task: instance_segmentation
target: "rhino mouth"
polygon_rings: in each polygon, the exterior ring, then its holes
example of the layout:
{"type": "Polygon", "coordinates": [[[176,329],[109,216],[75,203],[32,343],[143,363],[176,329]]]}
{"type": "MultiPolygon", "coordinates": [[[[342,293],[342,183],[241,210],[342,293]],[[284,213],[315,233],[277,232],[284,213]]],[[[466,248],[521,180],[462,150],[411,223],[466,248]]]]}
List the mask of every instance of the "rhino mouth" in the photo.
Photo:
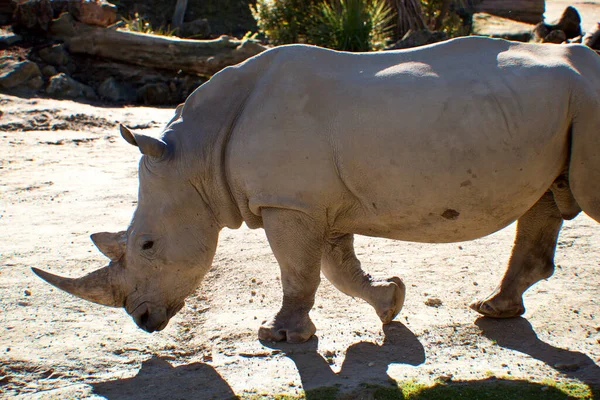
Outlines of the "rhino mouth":
{"type": "Polygon", "coordinates": [[[170,320],[183,306],[185,302],[178,303],[175,305],[167,308],[156,305],[147,301],[141,303],[134,308],[132,312],[129,313],[137,325],[142,329],[149,333],[157,331],[162,331],[168,324],[170,320]]]}

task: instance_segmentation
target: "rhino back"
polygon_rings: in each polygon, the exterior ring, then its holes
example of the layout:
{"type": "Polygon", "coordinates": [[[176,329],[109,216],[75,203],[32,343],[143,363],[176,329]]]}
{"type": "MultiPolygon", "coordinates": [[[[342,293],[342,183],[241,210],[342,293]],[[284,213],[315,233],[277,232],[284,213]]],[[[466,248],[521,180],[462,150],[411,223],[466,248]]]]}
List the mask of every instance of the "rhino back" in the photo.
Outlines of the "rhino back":
{"type": "Polygon", "coordinates": [[[281,207],[302,210],[318,218],[327,218],[332,230],[416,241],[439,242],[466,240],[492,233],[515,220],[537,201],[550,185],[566,162],[570,119],[569,96],[573,75],[565,51],[557,47],[516,44],[504,41],[471,38],[457,40],[416,50],[370,54],[349,54],[302,46],[282,48],[259,79],[238,120],[227,150],[227,166],[233,191],[244,218],[259,224],[261,207],[281,207]]]}

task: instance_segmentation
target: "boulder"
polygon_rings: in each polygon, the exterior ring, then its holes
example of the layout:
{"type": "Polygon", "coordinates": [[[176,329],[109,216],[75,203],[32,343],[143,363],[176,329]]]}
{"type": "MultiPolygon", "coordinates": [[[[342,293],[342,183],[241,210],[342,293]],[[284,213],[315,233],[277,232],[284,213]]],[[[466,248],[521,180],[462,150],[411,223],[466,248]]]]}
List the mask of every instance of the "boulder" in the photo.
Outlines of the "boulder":
{"type": "Polygon", "coordinates": [[[51,65],[46,65],[48,66],[43,67],[41,71],[44,77],[49,77],[53,76],[57,74],[57,71],[55,67],[51,65]]]}
{"type": "Polygon", "coordinates": [[[29,29],[41,28],[46,31],[51,20],[58,17],[62,13],[67,12],[73,16],[76,20],[86,24],[105,27],[114,24],[117,19],[117,7],[114,5],[104,0],[32,0],[22,1],[17,1],[13,16],[13,26],[29,29]]]}
{"type": "Polygon", "coordinates": [[[97,99],[97,96],[94,90],[90,87],[75,80],[63,73],[60,73],[50,78],[49,84],[46,90],[46,93],[58,98],[76,98],[97,99]]]}
{"type": "Polygon", "coordinates": [[[146,105],[164,105],[169,104],[172,102],[170,98],[170,90],[168,84],[162,83],[149,83],[143,86],[137,90],[137,101],[146,105]]]}
{"type": "Polygon", "coordinates": [[[27,83],[27,87],[31,89],[36,91],[42,88],[44,84],[44,80],[40,76],[36,76],[28,81],[27,83]]]}
{"type": "Polygon", "coordinates": [[[567,39],[565,32],[561,30],[553,30],[543,39],[542,40],[543,43],[549,43],[560,44],[564,43],[567,39]]]}
{"type": "Polygon", "coordinates": [[[53,18],[53,10],[51,0],[35,0],[33,1],[17,2],[13,15],[13,26],[28,29],[38,29],[47,30],[50,22],[53,18]]]}
{"type": "Polygon", "coordinates": [[[533,32],[535,41],[540,42],[547,42],[553,38],[545,39],[552,31],[560,31],[564,32],[566,39],[573,39],[582,35],[581,24],[581,18],[577,10],[573,7],[569,6],[564,11],[559,20],[552,23],[548,23],[542,22],[536,25],[533,32]]]}
{"type": "Polygon", "coordinates": [[[41,76],[41,72],[38,66],[34,62],[28,61],[22,61],[20,62],[10,58],[0,59],[0,88],[9,89],[25,85],[30,80],[41,76]]]}
{"type": "Polygon", "coordinates": [[[43,48],[39,51],[39,55],[42,60],[47,63],[51,65],[59,67],[62,66],[67,65],[69,61],[69,57],[67,53],[63,44],[57,44],[52,46],[43,48]]]}
{"type": "Polygon", "coordinates": [[[7,33],[0,33],[0,47],[5,48],[17,43],[21,41],[22,37],[21,36],[11,32],[7,33]]]}
{"type": "Polygon", "coordinates": [[[113,24],[117,21],[117,7],[114,5],[104,0],[95,0],[91,1],[81,1],[78,14],[74,16],[79,21],[86,24],[106,27],[113,24]]]}
{"type": "Polygon", "coordinates": [[[597,23],[595,27],[586,34],[583,38],[582,43],[591,48],[596,50],[600,50],[600,23],[597,23]]]}
{"type": "Polygon", "coordinates": [[[106,100],[117,102],[132,102],[136,100],[136,93],[133,89],[126,85],[119,82],[113,77],[109,77],[102,82],[98,88],[98,93],[100,97],[106,100]]]}

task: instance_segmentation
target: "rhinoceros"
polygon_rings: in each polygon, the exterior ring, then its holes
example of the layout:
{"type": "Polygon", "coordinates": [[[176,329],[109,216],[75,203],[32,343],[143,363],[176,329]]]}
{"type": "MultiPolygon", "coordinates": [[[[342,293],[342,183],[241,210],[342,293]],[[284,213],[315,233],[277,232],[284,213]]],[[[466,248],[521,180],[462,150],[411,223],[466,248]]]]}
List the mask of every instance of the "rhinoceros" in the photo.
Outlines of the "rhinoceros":
{"type": "Polygon", "coordinates": [[[77,279],[63,278],[34,268],[37,274],[51,284],[83,299],[109,306],[125,308],[140,328],[150,332],[162,330],[199,284],[211,266],[221,228],[263,228],[280,267],[283,296],[281,309],[260,327],[258,335],[261,340],[303,342],[317,331],[309,316],[322,273],[339,291],[368,301],[384,324],[393,320],[404,304],[405,286],[400,278],[376,279],[363,271],[353,249],[353,234],[429,243],[468,241],[488,235],[518,220],[516,239],[504,278],[493,293],[470,307],[490,317],[512,317],[524,313],[523,293],[537,281],[552,276],[557,238],[563,220],[574,218],[581,210],[600,222],[600,57],[582,45],[525,44],[481,38],[463,38],[409,50],[362,54],[339,52],[306,45],[293,45],[274,48],[217,74],[191,94],[177,110],[159,139],[120,127],[123,138],[140,149],[138,206],[126,232],[92,234],[93,243],[111,260],[108,266],[77,279]]]}

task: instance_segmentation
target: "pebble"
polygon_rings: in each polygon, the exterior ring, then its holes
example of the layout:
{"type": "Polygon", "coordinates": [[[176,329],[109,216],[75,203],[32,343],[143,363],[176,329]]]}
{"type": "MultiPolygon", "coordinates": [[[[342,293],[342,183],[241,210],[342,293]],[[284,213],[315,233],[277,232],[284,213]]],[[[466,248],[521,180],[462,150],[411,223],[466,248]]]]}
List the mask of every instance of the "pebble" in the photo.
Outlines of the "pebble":
{"type": "Polygon", "coordinates": [[[439,298],[429,298],[423,303],[426,305],[432,307],[438,307],[442,306],[443,303],[442,302],[439,298]]]}

